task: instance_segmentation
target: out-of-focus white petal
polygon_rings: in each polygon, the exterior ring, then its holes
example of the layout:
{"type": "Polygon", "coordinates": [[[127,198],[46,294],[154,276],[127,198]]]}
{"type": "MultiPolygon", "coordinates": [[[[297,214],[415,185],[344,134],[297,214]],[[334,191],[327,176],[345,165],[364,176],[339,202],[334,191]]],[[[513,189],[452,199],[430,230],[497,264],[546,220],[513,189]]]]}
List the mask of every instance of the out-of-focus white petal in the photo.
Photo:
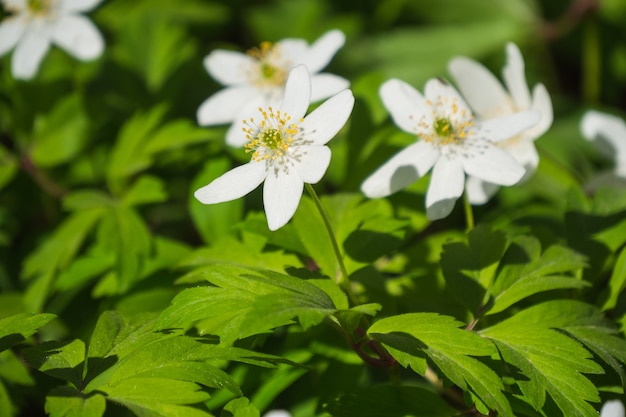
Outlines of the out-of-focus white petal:
{"type": "Polygon", "coordinates": [[[466,178],[465,191],[467,194],[470,204],[475,205],[481,205],[487,203],[500,187],[499,185],[487,182],[473,176],[469,176],[466,178]]]}
{"type": "Polygon", "coordinates": [[[389,112],[396,125],[407,132],[413,133],[417,133],[417,121],[420,115],[430,115],[430,108],[426,105],[424,97],[417,90],[407,83],[398,79],[391,79],[382,84],[379,91],[382,101],[389,112]]]}
{"type": "Polygon", "coordinates": [[[26,9],[27,5],[27,0],[2,0],[3,5],[6,11],[7,10],[20,11],[26,9]]]}
{"type": "MultiPolygon", "coordinates": [[[[427,81],[424,91],[424,97],[434,103],[442,101],[441,99],[446,98],[446,101],[441,105],[434,105],[440,110],[448,110],[452,113],[461,113],[458,111],[453,110],[452,102],[454,102],[459,110],[466,109],[467,117],[469,118],[472,112],[466,102],[455,88],[439,79],[435,78],[427,81]]],[[[448,115],[437,114],[438,117],[444,116],[447,117],[448,115]]]]}
{"type": "Polygon", "coordinates": [[[277,410],[271,410],[264,414],[263,417],[291,417],[291,415],[288,411],[279,409],[277,410]]]}
{"type": "Polygon", "coordinates": [[[486,120],[476,124],[473,130],[473,134],[479,138],[484,138],[495,142],[509,139],[519,134],[525,130],[537,124],[541,118],[541,115],[538,111],[531,110],[520,112],[505,116],[486,120]]]}
{"type": "Polygon", "coordinates": [[[305,54],[301,63],[305,64],[312,74],[319,72],[325,67],[326,67],[336,53],[345,43],[345,35],[339,30],[331,30],[323,35],[314,42],[305,54]]]}
{"type": "Polygon", "coordinates": [[[351,113],[354,103],[354,98],[350,90],[345,90],[325,101],[304,119],[300,126],[306,141],[316,145],[321,145],[325,144],[336,135],[339,130],[345,125],[351,113]]]}
{"type": "Polygon", "coordinates": [[[461,159],[465,171],[469,175],[474,176],[485,181],[501,185],[512,185],[518,182],[524,176],[525,170],[509,153],[492,145],[483,145],[480,147],[480,151],[469,155],[461,159]]]}
{"type": "Polygon", "coordinates": [[[585,113],[581,121],[581,130],[584,137],[596,143],[600,149],[615,160],[616,166],[616,174],[622,177],[626,177],[626,123],[620,117],[591,110],[585,113]]]}
{"type": "Polygon", "coordinates": [[[524,178],[525,179],[533,174],[539,162],[539,156],[532,140],[520,138],[515,138],[509,141],[501,142],[498,144],[506,146],[499,146],[504,149],[520,163],[526,170],[524,178]]]}
{"type": "Polygon", "coordinates": [[[543,84],[539,84],[534,87],[533,92],[532,104],[531,108],[534,110],[539,111],[541,115],[541,119],[536,125],[529,129],[529,136],[531,136],[533,140],[544,134],[550,127],[553,121],[553,110],[550,96],[547,90],[543,84]]]}
{"type": "Polygon", "coordinates": [[[67,15],[65,16],[60,16],[56,22],[52,34],[52,40],[59,46],[73,56],[80,60],[91,60],[100,56],[104,49],[104,40],[98,29],[88,18],[78,15],[67,15]]]}
{"type": "Polygon", "coordinates": [[[23,19],[19,17],[11,17],[3,20],[0,24],[0,56],[4,55],[14,47],[24,32],[25,26],[23,19]]]}
{"type": "Polygon", "coordinates": [[[306,40],[297,38],[285,38],[276,43],[277,50],[280,55],[280,60],[287,64],[294,66],[300,64],[304,64],[304,58],[309,47],[306,40]]]}
{"type": "Polygon", "coordinates": [[[306,183],[313,184],[319,182],[325,173],[329,165],[331,157],[331,150],[326,146],[308,146],[302,147],[302,151],[297,154],[302,155],[299,163],[296,163],[295,168],[301,179],[306,183]]]}
{"type": "Polygon", "coordinates": [[[503,69],[503,77],[509,91],[518,110],[523,110],[531,108],[531,98],[525,75],[525,67],[522,55],[518,47],[513,43],[509,43],[506,45],[507,63],[503,69]]]}
{"type": "MultiPolygon", "coordinates": [[[[251,87],[245,86],[239,87],[229,87],[217,92],[204,101],[200,106],[197,112],[198,125],[207,126],[229,123],[236,119],[242,112],[244,106],[248,103],[255,101],[256,107],[262,102],[257,91],[251,87]]],[[[253,113],[248,116],[253,116],[253,113]]]]}
{"type": "Polygon", "coordinates": [[[256,64],[253,59],[248,55],[240,52],[224,50],[215,50],[205,57],[203,63],[208,73],[216,80],[222,84],[228,86],[235,86],[248,84],[248,80],[247,71],[255,70],[256,64]]]}
{"type": "Polygon", "coordinates": [[[43,30],[27,30],[23,35],[21,39],[18,43],[12,56],[11,66],[14,77],[20,79],[31,79],[36,73],[42,60],[50,47],[50,41],[47,32],[43,30]]]}
{"type": "Polygon", "coordinates": [[[58,0],[59,11],[63,13],[77,13],[90,11],[100,4],[104,0],[58,0]]]}
{"type": "Polygon", "coordinates": [[[325,73],[315,74],[311,76],[311,102],[315,102],[329,97],[343,90],[348,88],[350,84],[348,80],[333,74],[325,73]]]}
{"type": "Polygon", "coordinates": [[[291,219],[297,208],[302,195],[304,183],[300,177],[295,172],[287,171],[281,167],[277,167],[268,173],[264,186],[263,195],[264,206],[268,223],[269,229],[273,231],[278,229],[284,225],[291,219]]]}
{"type": "Polygon", "coordinates": [[[385,197],[402,189],[414,182],[428,172],[439,156],[439,151],[434,147],[423,140],[411,145],[399,152],[369,176],[362,184],[361,189],[365,195],[371,198],[385,197]]]}
{"type": "Polygon", "coordinates": [[[291,116],[294,121],[301,119],[305,115],[310,103],[311,89],[311,79],[308,69],[303,65],[298,65],[291,70],[285,85],[284,99],[280,107],[281,111],[291,116]]]}
{"type": "Polygon", "coordinates": [[[483,118],[490,118],[498,115],[510,113],[512,104],[510,100],[509,96],[500,82],[491,72],[481,64],[471,59],[463,57],[458,57],[450,61],[448,69],[461,93],[473,111],[479,116],[483,118]]]}
{"type": "Polygon", "coordinates": [[[207,185],[195,191],[194,197],[204,204],[214,204],[233,200],[241,197],[249,193],[261,184],[265,178],[266,174],[265,162],[251,162],[230,170],[207,185]]]}
{"type": "Polygon", "coordinates": [[[623,403],[619,400],[609,400],[604,403],[600,413],[600,417],[625,417],[626,410],[623,403]]]}
{"type": "Polygon", "coordinates": [[[426,197],[426,203],[427,217],[431,220],[435,220],[443,218],[449,215],[452,210],[457,199],[462,195],[465,181],[465,176],[462,163],[458,158],[449,158],[443,157],[438,159],[434,166],[426,197]]]}

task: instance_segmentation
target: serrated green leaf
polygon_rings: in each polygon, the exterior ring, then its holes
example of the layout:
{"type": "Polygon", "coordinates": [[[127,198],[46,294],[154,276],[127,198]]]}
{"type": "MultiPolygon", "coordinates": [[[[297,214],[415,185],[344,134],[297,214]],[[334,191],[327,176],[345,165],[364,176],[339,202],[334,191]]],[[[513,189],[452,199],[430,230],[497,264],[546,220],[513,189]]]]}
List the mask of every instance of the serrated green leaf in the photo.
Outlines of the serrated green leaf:
{"type": "Polygon", "coordinates": [[[63,199],[63,208],[70,211],[82,210],[96,208],[105,208],[112,205],[113,201],[109,195],[99,190],[91,189],[84,190],[79,190],[71,192],[65,195],[63,199]]]}
{"type": "Polygon", "coordinates": [[[532,307],[496,325],[482,331],[481,334],[493,340],[505,361],[518,368],[524,377],[515,379],[522,392],[535,409],[540,410],[544,405],[546,391],[566,416],[588,416],[597,415],[596,410],[586,401],[597,402],[599,398],[596,387],[581,373],[603,373],[602,368],[591,360],[592,355],[576,341],[565,335],[548,327],[554,327],[550,320],[550,316],[562,318],[556,320],[568,320],[571,305],[558,309],[556,304],[551,303],[552,309],[537,309],[532,307]],[[541,312],[551,311],[549,316],[541,316],[541,312]]]}
{"type": "Polygon", "coordinates": [[[614,308],[617,304],[618,298],[620,294],[626,287],[626,246],[620,252],[615,263],[609,283],[610,295],[603,305],[602,309],[606,310],[614,308]]]}
{"type": "Polygon", "coordinates": [[[111,400],[121,403],[127,406],[134,406],[142,408],[158,408],[160,404],[167,405],[177,405],[192,404],[206,401],[210,397],[206,392],[202,391],[197,384],[189,382],[167,378],[147,377],[135,377],[123,379],[112,385],[101,386],[99,389],[106,393],[111,400]]]}
{"type": "Polygon", "coordinates": [[[129,206],[133,206],[145,204],[162,202],[167,200],[167,194],[165,191],[163,181],[153,176],[143,175],[136,180],[123,196],[121,201],[123,205],[129,206]]]}
{"type": "Polygon", "coordinates": [[[241,398],[237,398],[230,401],[225,405],[221,414],[221,417],[259,417],[260,413],[257,407],[246,398],[242,396],[241,398]]]}
{"type": "Polygon", "coordinates": [[[68,342],[47,342],[32,348],[29,348],[24,351],[25,358],[29,364],[40,371],[57,378],[70,382],[77,388],[82,387],[82,377],[86,350],[84,342],[78,339],[68,342]]]}
{"type": "Polygon", "coordinates": [[[100,417],[104,414],[106,407],[106,402],[105,397],[100,394],[85,395],[70,386],[52,388],[46,397],[45,410],[51,417],[100,417]]]}
{"type": "Polygon", "coordinates": [[[35,333],[38,329],[54,319],[57,315],[46,313],[39,314],[25,313],[21,313],[0,319],[0,352],[9,348],[15,344],[19,343],[35,333]]]}
{"type": "Polygon", "coordinates": [[[14,408],[8,393],[4,384],[0,378],[0,415],[5,416],[11,417],[15,415],[16,411],[14,408]]]}
{"type": "Polygon", "coordinates": [[[221,132],[199,127],[189,120],[185,119],[181,119],[172,121],[158,130],[150,139],[146,146],[145,151],[150,154],[181,148],[186,146],[211,140],[222,139],[221,132]]]}

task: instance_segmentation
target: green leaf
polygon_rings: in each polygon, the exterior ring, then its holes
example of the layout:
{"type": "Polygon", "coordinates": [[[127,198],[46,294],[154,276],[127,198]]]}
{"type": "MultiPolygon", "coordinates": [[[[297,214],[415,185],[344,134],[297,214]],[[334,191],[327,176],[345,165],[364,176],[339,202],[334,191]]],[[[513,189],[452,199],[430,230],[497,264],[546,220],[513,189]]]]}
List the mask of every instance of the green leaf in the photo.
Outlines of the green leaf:
{"type": "Polygon", "coordinates": [[[252,403],[245,397],[241,397],[232,400],[224,406],[222,413],[219,415],[222,417],[259,417],[260,413],[256,406],[252,403]]]}
{"type": "Polygon", "coordinates": [[[616,307],[619,295],[626,287],[626,246],[620,252],[615,263],[609,283],[610,295],[603,305],[602,309],[605,310],[611,309],[616,307]]]}
{"type": "Polygon", "coordinates": [[[52,320],[57,317],[53,314],[46,313],[40,314],[22,313],[21,313],[0,319],[0,352],[5,350],[18,343],[19,343],[35,333],[40,328],[52,320]]]}
{"type": "Polygon", "coordinates": [[[110,206],[114,203],[109,195],[99,190],[89,189],[79,190],[71,192],[65,195],[63,199],[63,205],[64,209],[71,211],[83,210],[95,208],[106,208],[110,206]]]}
{"type": "Polygon", "coordinates": [[[82,387],[82,377],[86,350],[84,342],[78,339],[68,342],[47,342],[32,348],[29,348],[24,351],[24,356],[29,364],[40,371],[57,378],[70,382],[77,388],[82,387]]]}
{"type": "Polygon", "coordinates": [[[75,94],[61,98],[45,117],[37,119],[33,133],[34,141],[31,150],[31,158],[37,167],[51,167],[69,161],[80,152],[86,140],[89,121],[80,95],[75,94]]]}
{"type": "Polygon", "coordinates": [[[11,401],[11,399],[5,386],[5,385],[0,378],[0,415],[5,416],[11,417],[15,415],[14,407],[11,401]]]}
{"type": "Polygon", "coordinates": [[[123,205],[129,206],[133,206],[145,204],[162,202],[167,200],[167,195],[164,184],[160,179],[152,176],[145,175],[138,178],[126,192],[121,201],[123,205]]]}
{"type": "Polygon", "coordinates": [[[51,417],[99,417],[104,414],[106,407],[105,397],[100,394],[96,394],[86,395],[78,391],[72,387],[67,386],[54,388],[50,391],[46,397],[45,410],[51,417]]]}
{"type": "Polygon", "coordinates": [[[195,123],[185,119],[181,119],[172,121],[159,129],[150,139],[146,145],[145,152],[151,154],[179,149],[187,146],[212,140],[217,140],[223,138],[222,132],[198,127],[195,123]]]}
{"type": "Polygon", "coordinates": [[[450,380],[464,390],[469,390],[489,407],[506,416],[513,416],[510,404],[502,392],[504,387],[499,377],[487,366],[470,356],[490,356],[496,352],[493,345],[487,340],[470,331],[458,329],[462,324],[452,317],[439,315],[435,313],[412,313],[382,319],[373,324],[368,331],[370,335],[380,341],[399,362],[404,365],[408,364],[421,374],[426,373],[426,363],[420,356],[427,355],[450,380]]]}
{"type": "Polygon", "coordinates": [[[18,163],[15,157],[2,146],[0,146],[0,190],[11,181],[18,169],[18,163]]]}
{"type": "Polygon", "coordinates": [[[540,410],[545,402],[545,396],[547,392],[566,416],[597,416],[597,412],[587,401],[596,402],[600,400],[595,385],[581,373],[603,373],[603,369],[592,360],[592,355],[573,339],[557,331],[551,329],[557,321],[570,321],[575,315],[570,306],[552,303],[545,306],[529,308],[502,322],[482,331],[482,335],[491,339],[496,345],[504,361],[518,369],[524,375],[516,378],[516,382],[523,394],[536,410],[540,410]],[[550,317],[560,317],[555,322],[550,317]]]}

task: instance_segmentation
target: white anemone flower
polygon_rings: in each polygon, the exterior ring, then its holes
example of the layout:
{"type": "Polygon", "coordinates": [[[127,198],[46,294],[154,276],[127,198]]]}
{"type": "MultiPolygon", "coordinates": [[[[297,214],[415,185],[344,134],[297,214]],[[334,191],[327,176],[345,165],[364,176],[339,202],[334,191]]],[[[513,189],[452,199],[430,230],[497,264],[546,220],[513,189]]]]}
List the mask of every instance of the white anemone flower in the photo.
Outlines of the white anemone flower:
{"type": "MultiPolygon", "coordinates": [[[[504,86],[485,66],[471,59],[464,57],[456,57],[449,62],[449,70],[461,93],[477,118],[487,120],[531,109],[536,110],[542,115],[538,123],[507,140],[498,142],[498,146],[506,150],[527,170],[522,182],[528,179],[535,171],[540,161],[533,142],[548,130],[553,120],[553,111],[550,96],[543,84],[535,85],[531,96],[525,77],[525,64],[519,48],[513,42],[506,45],[507,62],[503,69],[504,86]]],[[[470,175],[467,179],[466,189],[470,203],[476,205],[486,203],[500,187],[496,184],[487,182],[470,175]]]]}
{"type": "Polygon", "coordinates": [[[366,179],[360,188],[368,197],[375,198],[387,196],[405,187],[424,175],[432,168],[432,174],[426,197],[427,218],[434,220],[446,217],[452,210],[456,201],[463,193],[466,174],[500,185],[513,185],[523,177],[525,171],[521,164],[505,150],[496,146],[497,142],[511,138],[539,121],[539,113],[535,111],[521,112],[499,118],[481,121],[475,120],[473,114],[454,87],[438,79],[431,79],[426,83],[424,95],[405,82],[391,78],[380,87],[380,95],[395,124],[405,131],[417,135],[420,139],[394,156],[366,179]]]}
{"type": "Polygon", "coordinates": [[[252,155],[250,162],[235,168],[195,192],[195,197],[204,204],[213,204],[237,199],[247,194],[264,182],[263,199],[269,230],[276,230],[286,224],[291,218],[297,209],[303,190],[304,183],[317,183],[323,176],[330,162],[331,152],[326,143],[336,135],[346,122],[354,106],[354,98],[350,89],[340,92],[326,101],[305,117],[310,102],[311,90],[311,80],[307,67],[300,65],[291,70],[287,80],[283,102],[277,107],[259,108],[260,120],[253,117],[248,118],[244,123],[246,127],[239,133],[248,141],[244,148],[252,155]]]}
{"type": "MultiPolygon", "coordinates": [[[[214,50],[204,60],[204,67],[213,78],[226,87],[211,96],[202,103],[197,112],[198,123],[203,126],[226,124],[241,120],[259,107],[277,106],[282,100],[285,85],[290,69],[298,65],[305,65],[311,75],[311,101],[315,102],[329,97],[349,87],[349,83],[346,79],[330,73],[320,73],[328,64],[334,55],[345,44],[345,36],[340,30],[331,30],[310,45],[303,39],[284,39],[274,44],[267,42],[262,43],[259,48],[254,48],[245,53],[226,50],[214,50]]],[[[234,122],[227,132],[226,141],[229,145],[239,147],[245,144],[245,139],[238,134],[242,126],[234,122]]]]}
{"type": "Polygon", "coordinates": [[[581,121],[581,129],[583,136],[587,139],[596,143],[602,152],[615,159],[615,175],[626,179],[626,123],[620,117],[592,110],[585,113],[581,121]]]}
{"type": "Polygon", "coordinates": [[[87,18],[79,14],[92,10],[103,0],[0,0],[10,15],[0,23],[0,57],[15,47],[11,63],[12,74],[17,79],[31,79],[37,72],[40,64],[52,43],[67,51],[72,56],[82,61],[92,60],[100,56],[104,49],[104,40],[96,26],[87,18]]]}
{"type": "Polygon", "coordinates": [[[601,407],[600,417],[625,417],[625,413],[626,413],[624,405],[620,400],[609,400],[603,404],[602,409],[601,407]]]}

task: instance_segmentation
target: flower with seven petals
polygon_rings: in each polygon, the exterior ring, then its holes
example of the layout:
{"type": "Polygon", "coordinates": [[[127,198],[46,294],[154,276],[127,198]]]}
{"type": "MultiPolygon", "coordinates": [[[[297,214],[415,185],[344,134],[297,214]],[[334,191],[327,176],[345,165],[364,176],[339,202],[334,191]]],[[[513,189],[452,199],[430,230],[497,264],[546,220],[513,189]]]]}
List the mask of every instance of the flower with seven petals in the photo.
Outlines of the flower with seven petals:
{"type": "Polygon", "coordinates": [[[540,121],[540,114],[534,110],[478,122],[459,94],[453,87],[438,79],[432,79],[427,82],[424,95],[405,82],[391,78],[380,87],[380,95],[394,122],[403,130],[417,135],[420,139],[394,156],[366,179],[360,188],[369,197],[374,198],[387,196],[405,187],[424,175],[432,168],[432,174],[426,197],[427,217],[432,220],[446,217],[453,209],[455,201],[463,192],[466,173],[482,180],[501,185],[513,185],[523,177],[525,170],[509,153],[494,144],[512,137],[540,121]]]}
{"type": "Polygon", "coordinates": [[[80,13],[89,11],[96,7],[102,0],[0,0],[11,15],[0,23],[0,57],[15,47],[11,63],[12,73],[15,78],[24,79],[31,79],[36,73],[40,64],[53,42],[76,58],[83,61],[95,59],[101,55],[104,49],[104,41],[99,31],[88,18],[84,17],[80,13]]]}
{"type": "MultiPolygon", "coordinates": [[[[533,88],[532,97],[527,84],[524,71],[525,67],[523,58],[519,49],[515,44],[511,43],[506,45],[507,62],[503,70],[503,76],[506,89],[492,73],[480,63],[465,57],[456,57],[449,62],[449,70],[460,91],[477,118],[485,120],[512,114],[521,111],[533,109],[541,113],[541,121],[508,140],[501,141],[496,144],[511,154],[526,170],[523,180],[528,179],[534,172],[540,161],[533,142],[546,132],[553,122],[553,111],[550,97],[544,85],[539,83],[533,88]]],[[[485,204],[499,188],[497,184],[486,182],[474,176],[467,177],[466,191],[471,204],[485,204]]]]}
{"type": "Polygon", "coordinates": [[[615,175],[619,177],[626,178],[626,123],[620,117],[592,110],[585,113],[581,121],[581,130],[585,138],[598,144],[599,148],[615,159],[615,175]]]}
{"type": "MultiPolygon", "coordinates": [[[[226,87],[213,95],[203,102],[197,112],[198,123],[203,126],[226,124],[239,121],[260,107],[277,106],[281,101],[284,93],[285,83],[290,69],[298,65],[305,65],[311,75],[311,101],[315,102],[329,97],[349,87],[349,82],[343,78],[329,73],[319,73],[328,64],[337,51],[345,42],[345,35],[340,30],[333,30],[326,33],[310,46],[304,39],[284,39],[274,44],[266,42],[246,53],[224,50],[214,50],[204,60],[205,67],[211,76],[226,87]]],[[[226,142],[233,146],[242,146],[247,142],[239,133],[242,127],[240,123],[233,123],[226,134],[226,142]]]]}
{"type": "Polygon", "coordinates": [[[244,121],[244,127],[239,133],[247,140],[246,151],[252,154],[250,162],[235,168],[219,177],[209,184],[197,190],[194,195],[203,204],[213,204],[228,201],[242,197],[264,182],[263,199],[269,230],[276,230],[286,224],[291,218],[297,209],[303,190],[304,183],[316,183],[322,178],[330,162],[331,150],[325,145],[345,124],[353,108],[354,98],[350,90],[344,90],[327,100],[306,117],[304,117],[310,103],[311,89],[311,80],[307,67],[300,65],[291,70],[286,83],[283,102],[277,107],[259,108],[261,120],[251,117],[244,121]]]}

